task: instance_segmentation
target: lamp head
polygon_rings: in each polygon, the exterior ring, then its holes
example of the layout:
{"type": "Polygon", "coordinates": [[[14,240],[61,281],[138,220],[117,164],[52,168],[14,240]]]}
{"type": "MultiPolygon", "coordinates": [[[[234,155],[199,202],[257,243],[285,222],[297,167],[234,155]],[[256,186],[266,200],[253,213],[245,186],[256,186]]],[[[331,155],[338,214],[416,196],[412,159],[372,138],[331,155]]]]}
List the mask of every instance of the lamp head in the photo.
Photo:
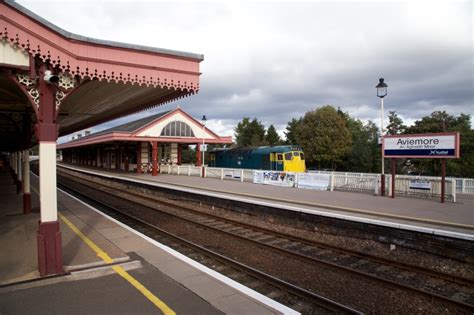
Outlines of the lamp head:
{"type": "Polygon", "coordinates": [[[378,85],[376,86],[377,90],[377,96],[380,98],[382,98],[386,96],[387,94],[387,89],[388,85],[384,82],[384,78],[380,78],[379,81],[378,85]]]}
{"type": "Polygon", "coordinates": [[[51,72],[53,71],[47,70],[44,74],[44,81],[48,83],[49,84],[55,84],[59,82],[59,76],[56,75],[51,72]]]}

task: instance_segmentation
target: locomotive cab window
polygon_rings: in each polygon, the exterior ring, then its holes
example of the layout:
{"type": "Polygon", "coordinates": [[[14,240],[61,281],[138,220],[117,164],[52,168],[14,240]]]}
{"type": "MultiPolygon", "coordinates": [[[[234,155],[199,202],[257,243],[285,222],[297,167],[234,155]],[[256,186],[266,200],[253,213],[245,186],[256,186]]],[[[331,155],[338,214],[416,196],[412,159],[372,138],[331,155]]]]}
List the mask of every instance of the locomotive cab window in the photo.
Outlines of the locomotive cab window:
{"type": "Polygon", "coordinates": [[[283,159],[283,155],[281,154],[277,154],[277,161],[282,161],[283,159]]]}
{"type": "Polygon", "coordinates": [[[295,156],[299,156],[301,154],[298,152],[293,152],[294,157],[295,156]]]}
{"type": "Polygon", "coordinates": [[[292,160],[293,157],[291,152],[287,153],[285,153],[284,157],[285,155],[285,160],[288,161],[292,160]]]}
{"type": "Polygon", "coordinates": [[[301,160],[302,160],[306,159],[304,157],[304,153],[301,153],[300,156],[301,160]]]}

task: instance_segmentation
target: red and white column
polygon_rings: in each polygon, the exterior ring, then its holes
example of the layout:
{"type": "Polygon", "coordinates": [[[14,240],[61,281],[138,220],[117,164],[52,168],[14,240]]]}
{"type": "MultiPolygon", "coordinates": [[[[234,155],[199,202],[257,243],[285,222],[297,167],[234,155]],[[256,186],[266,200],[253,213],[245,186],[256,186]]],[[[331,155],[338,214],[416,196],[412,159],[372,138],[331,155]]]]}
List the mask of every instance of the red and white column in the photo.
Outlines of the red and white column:
{"type": "Polygon", "coordinates": [[[12,163],[11,162],[12,171],[12,175],[14,182],[15,186],[17,183],[17,152],[13,152],[11,155],[12,163]]]}
{"type": "Polygon", "coordinates": [[[196,166],[200,166],[202,165],[201,154],[200,148],[200,144],[197,144],[196,147],[196,166]]]}
{"type": "Polygon", "coordinates": [[[35,126],[36,135],[39,141],[39,153],[40,157],[39,161],[40,175],[39,181],[40,195],[40,206],[41,212],[39,226],[37,234],[38,252],[38,266],[41,276],[61,273],[63,272],[61,235],[57,212],[57,194],[56,171],[56,143],[58,126],[56,120],[55,87],[43,80],[45,67],[42,67],[39,77],[39,82],[40,102],[37,117],[38,122],[35,126]]]}
{"type": "Polygon", "coordinates": [[[16,182],[17,194],[20,194],[22,191],[22,172],[23,162],[22,155],[22,151],[18,151],[16,154],[17,162],[17,178],[16,182]]]}
{"type": "Polygon", "coordinates": [[[137,142],[137,172],[138,174],[142,174],[141,163],[141,155],[142,153],[141,142],[137,142]]]}
{"type": "Polygon", "coordinates": [[[158,174],[158,164],[157,157],[158,145],[157,141],[153,141],[152,144],[152,176],[157,176],[158,174]]]}
{"type": "Polygon", "coordinates": [[[180,143],[178,143],[177,158],[177,165],[181,165],[182,163],[182,144],[180,143]]]}
{"type": "Polygon", "coordinates": [[[30,182],[30,173],[29,154],[29,150],[27,149],[28,150],[24,150],[23,155],[23,213],[26,214],[31,213],[31,203],[30,182]]]}

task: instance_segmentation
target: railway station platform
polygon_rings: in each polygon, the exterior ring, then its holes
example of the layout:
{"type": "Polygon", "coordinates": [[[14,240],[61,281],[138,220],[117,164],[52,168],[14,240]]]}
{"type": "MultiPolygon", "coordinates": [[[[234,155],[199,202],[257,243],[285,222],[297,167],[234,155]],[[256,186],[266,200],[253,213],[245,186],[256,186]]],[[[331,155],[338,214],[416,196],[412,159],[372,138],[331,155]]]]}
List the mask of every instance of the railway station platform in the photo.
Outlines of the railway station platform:
{"type": "Polygon", "coordinates": [[[58,164],[59,167],[77,169],[109,177],[117,177],[123,179],[186,191],[264,205],[268,205],[292,211],[305,212],[320,215],[410,230],[470,240],[474,240],[474,199],[472,195],[458,195],[457,202],[440,203],[438,199],[418,199],[411,197],[399,197],[393,198],[376,196],[364,193],[332,191],[324,191],[265,185],[229,180],[162,174],[155,176],[148,174],[125,173],[101,169],[58,164]]]}
{"type": "Polygon", "coordinates": [[[15,186],[9,173],[4,167],[0,172],[0,196],[3,204],[0,210],[0,247],[2,251],[0,258],[0,314],[24,314],[28,313],[43,314],[98,314],[111,313],[148,314],[291,314],[296,312],[185,257],[171,249],[132,230],[86,205],[68,194],[58,191],[58,214],[61,227],[64,274],[49,276],[41,278],[37,267],[36,238],[39,216],[38,177],[31,175],[32,213],[26,215],[22,213],[22,194],[17,195],[15,186]]]}

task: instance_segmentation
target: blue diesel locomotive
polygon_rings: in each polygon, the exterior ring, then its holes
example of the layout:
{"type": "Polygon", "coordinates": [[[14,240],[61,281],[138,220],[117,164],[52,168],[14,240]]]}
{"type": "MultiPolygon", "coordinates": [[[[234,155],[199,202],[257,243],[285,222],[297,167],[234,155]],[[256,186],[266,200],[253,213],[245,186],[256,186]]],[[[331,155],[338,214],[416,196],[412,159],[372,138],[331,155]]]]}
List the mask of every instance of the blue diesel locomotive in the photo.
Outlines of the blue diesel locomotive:
{"type": "Polygon", "coordinates": [[[280,146],[269,146],[255,147],[237,148],[229,149],[225,148],[221,149],[216,149],[210,152],[209,151],[210,158],[209,167],[231,168],[237,168],[263,170],[269,170],[291,172],[302,172],[306,171],[304,154],[301,148],[297,146],[287,145],[280,146]]]}

